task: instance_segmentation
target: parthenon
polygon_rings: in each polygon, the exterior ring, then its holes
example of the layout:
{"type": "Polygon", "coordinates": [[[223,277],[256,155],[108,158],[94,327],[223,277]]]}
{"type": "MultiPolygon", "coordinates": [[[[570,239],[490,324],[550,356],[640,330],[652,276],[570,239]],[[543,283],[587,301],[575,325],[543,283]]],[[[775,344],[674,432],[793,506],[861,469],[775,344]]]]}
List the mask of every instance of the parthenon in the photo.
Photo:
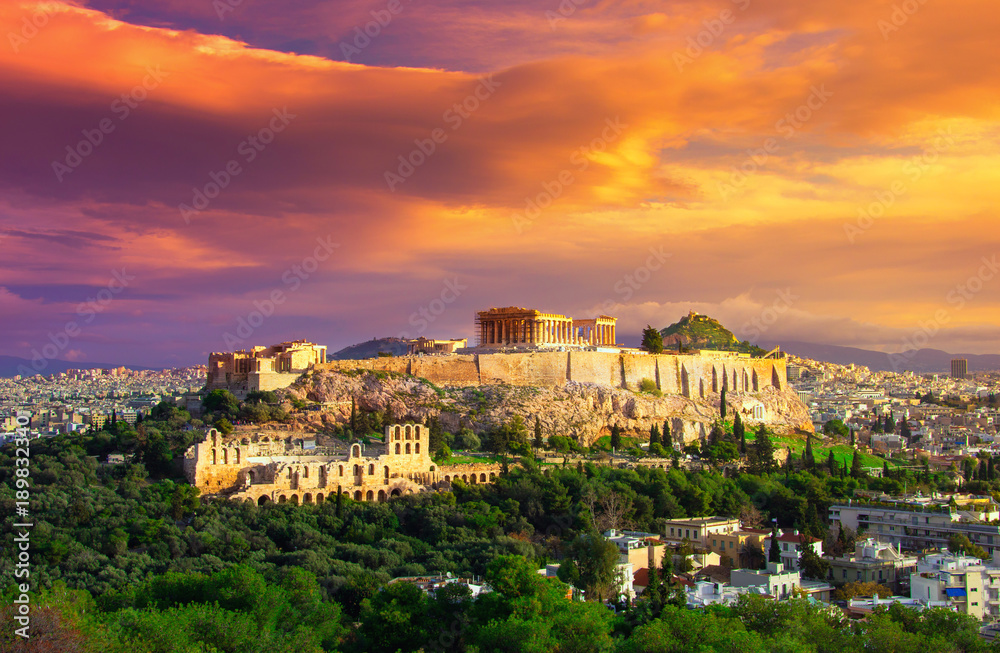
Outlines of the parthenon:
{"type": "Polygon", "coordinates": [[[551,346],[593,346],[616,347],[616,318],[604,315],[591,319],[574,319],[565,315],[545,313],[535,310],[518,307],[490,308],[489,310],[477,312],[475,324],[479,347],[490,348],[516,347],[521,348],[539,348],[551,346]]]}

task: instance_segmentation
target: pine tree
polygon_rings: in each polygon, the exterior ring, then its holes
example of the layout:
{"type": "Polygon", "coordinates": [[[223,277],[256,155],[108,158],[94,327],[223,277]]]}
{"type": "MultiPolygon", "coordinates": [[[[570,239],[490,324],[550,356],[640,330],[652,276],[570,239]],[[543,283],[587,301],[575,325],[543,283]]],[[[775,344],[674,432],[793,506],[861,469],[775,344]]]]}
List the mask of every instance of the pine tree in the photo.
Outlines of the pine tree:
{"type": "Polygon", "coordinates": [[[534,428],[534,449],[541,449],[544,445],[542,432],[542,428],[540,419],[537,415],[536,418],[534,428]]]}
{"type": "Polygon", "coordinates": [[[660,444],[660,436],[659,427],[654,423],[650,428],[649,444],[650,448],[655,444],[660,444]]]}
{"type": "Polygon", "coordinates": [[[674,446],[669,421],[664,421],[661,437],[663,447],[668,450],[668,452],[673,450],[674,446]]]}
{"type": "Polygon", "coordinates": [[[727,411],[727,385],[728,384],[724,383],[722,388],[720,402],[720,419],[724,421],[726,417],[727,411]]]}

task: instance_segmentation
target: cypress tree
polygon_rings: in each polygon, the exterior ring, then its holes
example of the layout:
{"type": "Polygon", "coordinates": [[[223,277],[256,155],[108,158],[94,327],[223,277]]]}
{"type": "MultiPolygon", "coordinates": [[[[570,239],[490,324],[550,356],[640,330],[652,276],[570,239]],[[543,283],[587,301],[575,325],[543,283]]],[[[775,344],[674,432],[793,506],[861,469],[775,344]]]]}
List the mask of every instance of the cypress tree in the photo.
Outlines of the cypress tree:
{"type": "Polygon", "coordinates": [[[861,466],[861,461],[859,453],[855,450],[853,454],[851,468],[850,473],[851,477],[857,479],[862,477],[863,473],[861,466]]]}
{"type": "Polygon", "coordinates": [[[815,463],[812,447],[812,434],[807,432],[807,441],[803,461],[804,463],[809,469],[814,471],[815,463]]]}
{"type": "Polygon", "coordinates": [[[669,421],[664,421],[663,428],[661,437],[662,445],[669,451],[673,450],[674,446],[669,421]]]}
{"type": "Polygon", "coordinates": [[[619,427],[616,425],[611,426],[611,447],[616,451],[620,449],[621,445],[621,435],[619,427]]]}
{"type": "Polygon", "coordinates": [[[352,397],[351,411],[350,420],[350,426],[353,437],[357,432],[357,418],[356,403],[354,397],[352,397]]]}
{"type": "Polygon", "coordinates": [[[535,449],[541,449],[543,446],[542,428],[540,419],[537,415],[536,418],[534,428],[534,445],[535,449]]]}
{"type": "Polygon", "coordinates": [[[828,470],[830,475],[833,476],[836,472],[836,466],[835,468],[836,463],[834,453],[832,449],[829,452],[827,464],[828,470]]]}
{"type": "Polygon", "coordinates": [[[338,518],[342,518],[342,507],[343,497],[342,492],[338,491],[336,497],[336,515],[338,518]]]}
{"type": "Polygon", "coordinates": [[[883,478],[889,478],[890,474],[890,473],[887,461],[883,461],[883,478]]]}
{"type": "Polygon", "coordinates": [[[912,433],[907,420],[904,417],[900,424],[900,433],[901,437],[905,442],[907,447],[910,447],[912,443],[911,444],[912,433]]]}
{"type": "Polygon", "coordinates": [[[853,428],[850,431],[850,444],[852,448],[856,446],[856,442],[855,431],[853,428]]]}
{"type": "Polygon", "coordinates": [[[734,418],[733,431],[734,437],[739,443],[739,450],[741,455],[745,455],[746,453],[745,428],[740,415],[739,411],[734,411],[734,418]]]}
{"type": "Polygon", "coordinates": [[[768,554],[768,562],[776,563],[780,561],[780,547],[778,543],[778,534],[777,527],[775,524],[772,529],[771,539],[768,554]]]}
{"type": "Polygon", "coordinates": [[[888,414],[885,419],[885,432],[889,434],[895,433],[896,428],[896,424],[891,414],[888,414]]]}
{"type": "Polygon", "coordinates": [[[659,427],[654,423],[650,428],[649,445],[651,447],[655,444],[660,444],[660,436],[659,427]]]}

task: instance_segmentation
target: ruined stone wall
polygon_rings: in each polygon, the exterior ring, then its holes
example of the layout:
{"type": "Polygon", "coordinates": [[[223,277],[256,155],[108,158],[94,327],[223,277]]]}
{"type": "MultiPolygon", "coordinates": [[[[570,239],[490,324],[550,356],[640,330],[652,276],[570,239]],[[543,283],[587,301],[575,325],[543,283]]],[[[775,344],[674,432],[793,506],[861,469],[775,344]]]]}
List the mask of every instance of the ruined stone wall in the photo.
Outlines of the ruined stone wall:
{"type": "Polygon", "coordinates": [[[319,369],[342,371],[359,369],[391,371],[422,377],[440,385],[472,386],[490,384],[560,386],[569,381],[637,390],[643,379],[653,379],[661,391],[668,394],[678,394],[696,399],[720,392],[724,384],[730,392],[756,393],[770,387],[787,390],[786,362],[780,359],[712,358],[695,355],[655,355],[585,351],[484,354],[418,357],[413,356],[330,362],[316,365],[319,369]]]}

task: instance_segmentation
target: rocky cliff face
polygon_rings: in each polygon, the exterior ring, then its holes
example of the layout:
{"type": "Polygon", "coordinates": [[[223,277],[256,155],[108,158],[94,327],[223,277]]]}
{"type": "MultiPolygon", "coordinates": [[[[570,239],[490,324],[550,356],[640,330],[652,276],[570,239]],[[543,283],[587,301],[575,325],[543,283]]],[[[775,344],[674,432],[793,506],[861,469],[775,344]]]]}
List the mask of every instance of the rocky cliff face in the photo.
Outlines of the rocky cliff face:
{"type": "MultiPolygon", "coordinates": [[[[686,444],[706,435],[719,412],[719,394],[711,395],[704,400],[688,399],[675,394],[656,397],[651,394],[590,384],[569,383],[555,388],[499,385],[460,388],[450,387],[439,388],[421,379],[394,373],[315,371],[282,392],[288,398],[306,399],[324,404],[322,410],[295,412],[294,417],[299,428],[323,428],[349,421],[352,397],[360,409],[385,412],[399,419],[422,421],[436,415],[445,430],[454,432],[467,427],[481,434],[519,414],[531,426],[538,415],[546,435],[559,434],[577,438],[584,445],[589,445],[598,438],[609,434],[611,425],[621,426],[625,434],[645,441],[652,425],[670,421],[673,436],[682,435],[686,444]]],[[[751,394],[728,393],[729,410],[738,409],[748,424],[758,423],[752,417],[754,408],[763,409],[763,421],[776,432],[813,431],[808,409],[794,393],[765,388],[762,392],[751,394]]]]}

